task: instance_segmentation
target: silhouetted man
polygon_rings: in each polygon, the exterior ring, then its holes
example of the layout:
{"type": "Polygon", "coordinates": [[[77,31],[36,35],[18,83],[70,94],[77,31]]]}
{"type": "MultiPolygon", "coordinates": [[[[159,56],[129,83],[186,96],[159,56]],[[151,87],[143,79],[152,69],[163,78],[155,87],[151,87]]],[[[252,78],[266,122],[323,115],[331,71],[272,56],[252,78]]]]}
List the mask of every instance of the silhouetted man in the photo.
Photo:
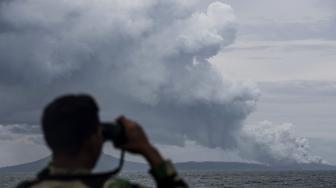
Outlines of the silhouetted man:
{"type": "MultiPolygon", "coordinates": [[[[63,187],[76,188],[82,188],[91,187],[98,188],[102,187],[106,188],[123,187],[121,188],[136,187],[142,187],[139,185],[135,185],[124,179],[117,178],[108,173],[96,175],[90,173],[94,167],[102,151],[103,140],[102,129],[98,115],[99,108],[93,98],[87,95],[68,95],[57,98],[44,109],[42,120],[42,128],[45,140],[52,153],[52,159],[49,165],[39,173],[36,180],[23,182],[19,187],[46,188],[59,188],[63,187]]],[[[134,154],[140,154],[146,159],[150,166],[150,173],[154,178],[158,187],[188,187],[185,183],[177,174],[171,162],[163,159],[159,152],[149,141],[145,133],[139,124],[122,116],[116,120],[125,128],[127,143],[118,147],[134,154]]]]}

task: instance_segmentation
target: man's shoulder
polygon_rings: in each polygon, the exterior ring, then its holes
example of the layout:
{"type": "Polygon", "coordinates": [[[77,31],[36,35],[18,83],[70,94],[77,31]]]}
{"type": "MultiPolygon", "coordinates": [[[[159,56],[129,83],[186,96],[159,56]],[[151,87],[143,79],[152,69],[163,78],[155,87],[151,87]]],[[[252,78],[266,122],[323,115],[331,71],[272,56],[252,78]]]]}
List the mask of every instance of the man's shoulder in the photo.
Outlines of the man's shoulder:
{"type": "Polygon", "coordinates": [[[61,187],[78,188],[89,188],[86,184],[79,180],[67,181],[50,180],[40,181],[34,180],[30,180],[32,181],[26,181],[21,183],[16,187],[19,188],[56,188],[61,187]]]}
{"type": "MultiPolygon", "coordinates": [[[[21,183],[18,187],[19,188],[57,188],[61,187],[76,188],[89,188],[92,186],[96,187],[92,183],[88,185],[85,181],[81,180],[61,181],[63,180],[47,180],[39,181],[33,180],[31,181],[26,181],[21,183]]],[[[134,184],[127,180],[122,178],[115,177],[109,179],[104,182],[102,188],[141,188],[141,186],[134,184]]],[[[101,185],[97,186],[97,187],[101,187],[101,185]]]]}

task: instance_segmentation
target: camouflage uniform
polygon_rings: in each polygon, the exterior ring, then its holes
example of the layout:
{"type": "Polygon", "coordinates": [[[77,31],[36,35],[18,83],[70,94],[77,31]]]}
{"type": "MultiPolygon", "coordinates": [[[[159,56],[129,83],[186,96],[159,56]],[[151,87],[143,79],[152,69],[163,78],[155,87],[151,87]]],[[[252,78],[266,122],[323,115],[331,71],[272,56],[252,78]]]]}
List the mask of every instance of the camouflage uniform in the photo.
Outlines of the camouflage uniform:
{"type": "MultiPolygon", "coordinates": [[[[46,169],[41,172],[36,180],[22,182],[17,188],[61,188],[65,187],[70,188],[132,188],[142,188],[143,186],[136,184],[124,179],[116,177],[111,177],[112,175],[107,173],[99,175],[91,175],[89,171],[81,169],[72,170],[56,168],[51,165],[49,165],[46,169]]],[[[176,171],[174,167],[171,162],[167,160],[162,162],[161,164],[151,169],[149,172],[153,177],[156,183],[158,188],[184,188],[188,187],[186,183],[178,176],[176,171]]]]}

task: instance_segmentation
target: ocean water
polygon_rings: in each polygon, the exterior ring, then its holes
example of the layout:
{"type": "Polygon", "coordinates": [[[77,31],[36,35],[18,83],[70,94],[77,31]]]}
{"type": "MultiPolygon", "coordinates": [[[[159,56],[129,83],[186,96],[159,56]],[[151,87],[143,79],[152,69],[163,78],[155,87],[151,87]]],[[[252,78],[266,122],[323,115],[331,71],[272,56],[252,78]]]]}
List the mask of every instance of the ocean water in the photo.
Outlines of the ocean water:
{"type": "MultiPolygon", "coordinates": [[[[191,188],[207,188],[244,187],[254,188],[255,187],[265,187],[276,188],[284,187],[307,188],[324,187],[329,188],[336,187],[336,171],[297,171],[265,172],[236,172],[214,171],[192,171],[188,172],[180,172],[181,176],[187,181],[191,188]]],[[[19,182],[25,179],[33,177],[33,174],[0,174],[0,188],[9,188],[14,187],[19,182]]],[[[149,187],[155,187],[153,181],[150,176],[143,172],[124,172],[120,176],[135,182],[140,183],[149,187]]]]}

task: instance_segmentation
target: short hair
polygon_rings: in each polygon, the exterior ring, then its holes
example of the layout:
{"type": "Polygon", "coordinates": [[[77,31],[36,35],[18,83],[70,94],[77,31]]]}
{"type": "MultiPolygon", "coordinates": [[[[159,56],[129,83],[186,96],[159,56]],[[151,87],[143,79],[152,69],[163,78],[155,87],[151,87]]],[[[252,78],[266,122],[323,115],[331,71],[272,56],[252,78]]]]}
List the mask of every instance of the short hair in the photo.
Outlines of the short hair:
{"type": "Polygon", "coordinates": [[[42,119],[42,130],[47,144],[51,150],[55,153],[62,153],[73,154],[78,153],[81,147],[86,139],[93,134],[97,132],[98,128],[99,119],[98,115],[99,109],[95,101],[91,96],[82,94],[80,95],[65,95],[57,98],[46,106],[43,112],[42,119]]]}

